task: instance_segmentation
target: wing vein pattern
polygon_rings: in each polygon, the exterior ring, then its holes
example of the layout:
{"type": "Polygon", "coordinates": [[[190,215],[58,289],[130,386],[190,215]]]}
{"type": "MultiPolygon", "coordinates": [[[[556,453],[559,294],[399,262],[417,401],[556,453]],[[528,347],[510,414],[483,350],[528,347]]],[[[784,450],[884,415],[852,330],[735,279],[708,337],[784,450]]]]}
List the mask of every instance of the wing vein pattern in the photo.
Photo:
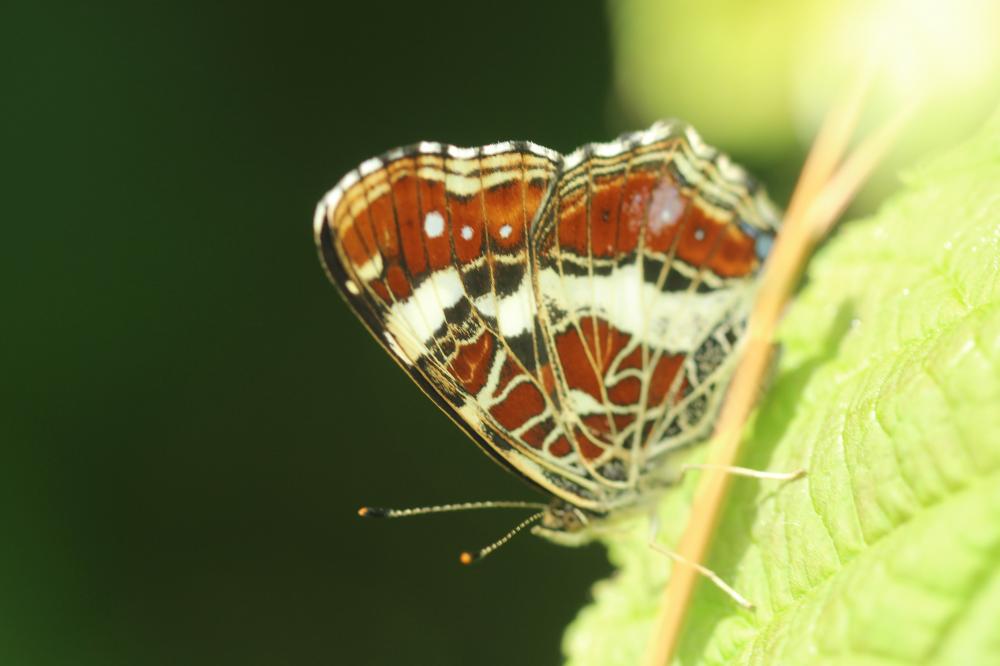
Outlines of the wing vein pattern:
{"type": "Polygon", "coordinates": [[[743,338],[759,272],[778,226],[778,214],[757,183],[680,121],[661,121],[645,131],[627,134],[612,142],[588,144],[565,156],[528,142],[508,142],[468,149],[428,141],[400,148],[363,162],[326,195],[317,208],[314,230],[323,265],[347,302],[378,341],[425,392],[493,459],[540,489],[595,516],[638,503],[676,475],[666,462],[672,450],[702,441],[709,432],[743,338]]]}

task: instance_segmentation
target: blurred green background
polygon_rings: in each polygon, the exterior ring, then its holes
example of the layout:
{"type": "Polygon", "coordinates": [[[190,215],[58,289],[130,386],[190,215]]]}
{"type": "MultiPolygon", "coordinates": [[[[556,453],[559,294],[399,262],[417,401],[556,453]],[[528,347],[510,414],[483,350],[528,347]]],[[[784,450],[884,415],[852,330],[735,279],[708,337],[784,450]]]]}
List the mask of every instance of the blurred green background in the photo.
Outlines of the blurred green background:
{"type": "Polygon", "coordinates": [[[608,135],[609,48],[604,6],[535,3],[335,3],[269,6],[255,3],[51,3],[28,1],[4,9],[6,97],[2,130],[9,173],[4,192],[3,524],[0,664],[464,664],[555,663],[562,630],[589,596],[589,584],[610,570],[599,547],[569,551],[527,536],[475,568],[458,565],[458,553],[492,541],[514,524],[520,512],[457,514],[390,523],[360,521],[354,512],[361,503],[405,506],[493,498],[534,498],[533,491],[489,461],[413,385],[360,326],[328,282],[316,257],[311,228],[314,203],[349,169],[376,152],[425,138],[474,145],[516,136],[563,149],[608,135]]]}
{"type": "Polygon", "coordinates": [[[794,55],[765,49],[790,27],[773,0],[750,19],[717,22],[736,2],[705,3],[705,13],[674,24],[662,3],[531,2],[481,3],[71,3],[7,0],[0,16],[0,61],[4,70],[3,141],[3,419],[0,664],[541,664],[558,662],[560,634],[609,567],[599,547],[568,550],[525,536],[477,567],[459,567],[458,551],[487,544],[514,524],[519,514],[482,512],[392,522],[362,522],[353,513],[360,504],[408,506],[480,499],[532,498],[532,491],[491,463],[413,386],[355,320],[323,276],[312,244],[311,219],[315,202],[349,168],[386,148],[423,139],[471,145],[522,137],[562,151],[645,125],[658,115],[682,115],[768,182],[780,203],[789,190],[814,116],[800,114],[788,65],[794,55]]]}

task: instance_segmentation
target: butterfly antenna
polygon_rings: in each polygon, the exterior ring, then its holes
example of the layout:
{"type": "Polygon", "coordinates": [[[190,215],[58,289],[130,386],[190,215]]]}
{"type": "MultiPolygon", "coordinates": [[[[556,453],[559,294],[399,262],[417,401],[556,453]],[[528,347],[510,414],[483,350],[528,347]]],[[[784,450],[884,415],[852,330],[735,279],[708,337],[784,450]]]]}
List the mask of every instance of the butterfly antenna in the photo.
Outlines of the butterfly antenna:
{"type": "Polygon", "coordinates": [[[517,501],[481,501],[402,509],[395,509],[363,506],[358,511],[358,516],[366,518],[398,518],[429,514],[471,510],[501,508],[528,509],[544,510],[547,506],[541,503],[517,501]]]}
{"type": "Polygon", "coordinates": [[[519,532],[532,523],[540,519],[545,513],[539,512],[529,517],[516,526],[498,540],[474,553],[467,551],[460,554],[460,563],[467,565],[483,558],[490,554],[505,544],[519,532]]]}

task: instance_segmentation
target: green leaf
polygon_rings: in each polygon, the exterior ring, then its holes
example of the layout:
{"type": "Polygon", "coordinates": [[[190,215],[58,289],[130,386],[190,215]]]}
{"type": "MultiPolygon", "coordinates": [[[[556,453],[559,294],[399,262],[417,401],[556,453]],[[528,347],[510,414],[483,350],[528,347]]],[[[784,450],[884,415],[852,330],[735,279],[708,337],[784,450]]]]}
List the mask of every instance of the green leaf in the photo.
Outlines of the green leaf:
{"type": "MultiPolygon", "coordinates": [[[[680,645],[678,664],[784,664],[863,665],[1000,663],[1000,116],[999,112],[975,139],[909,172],[904,189],[871,218],[850,223],[812,260],[803,286],[780,330],[781,357],[776,377],[747,433],[743,465],[777,471],[806,467],[809,476],[790,483],[735,479],[707,564],[757,605],[756,611],[743,611],[706,580],[699,582],[680,645]]],[[[607,539],[610,557],[620,569],[613,578],[595,585],[594,600],[568,628],[563,647],[572,666],[637,664],[650,637],[669,563],[646,547],[641,524],[627,535],[607,539]]],[[[660,512],[669,544],[683,528],[692,482],[666,498],[660,512]]]]}

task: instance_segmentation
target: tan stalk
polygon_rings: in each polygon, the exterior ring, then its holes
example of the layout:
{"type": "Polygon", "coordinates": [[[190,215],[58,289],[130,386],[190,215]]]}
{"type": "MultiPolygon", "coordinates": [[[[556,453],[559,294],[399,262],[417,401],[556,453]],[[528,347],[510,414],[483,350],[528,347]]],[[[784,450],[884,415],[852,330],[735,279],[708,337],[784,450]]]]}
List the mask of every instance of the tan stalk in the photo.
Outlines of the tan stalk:
{"type": "MultiPolygon", "coordinates": [[[[722,408],[712,441],[707,467],[699,482],[688,523],[676,549],[680,557],[694,563],[704,562],[717,525],[731,477],[724,469],[733,466],[737,460],[744,426],[753,408],[770,364],[774,334],[781,314],[813,247],[824,237],[885,153],[910,113],[910,109],[901,112],[860,145],[836,171],[856,126],[871,77],[862,77],[827,115],[805,162],[782,227],[763,273],[761,287],[750,318],[746,344],[722,408]]],[[[693,566],[674,566],[666,588],[645,661],[646,666],[665,666],[673,658],[696,581],[700,576],[693,566]]]]}

